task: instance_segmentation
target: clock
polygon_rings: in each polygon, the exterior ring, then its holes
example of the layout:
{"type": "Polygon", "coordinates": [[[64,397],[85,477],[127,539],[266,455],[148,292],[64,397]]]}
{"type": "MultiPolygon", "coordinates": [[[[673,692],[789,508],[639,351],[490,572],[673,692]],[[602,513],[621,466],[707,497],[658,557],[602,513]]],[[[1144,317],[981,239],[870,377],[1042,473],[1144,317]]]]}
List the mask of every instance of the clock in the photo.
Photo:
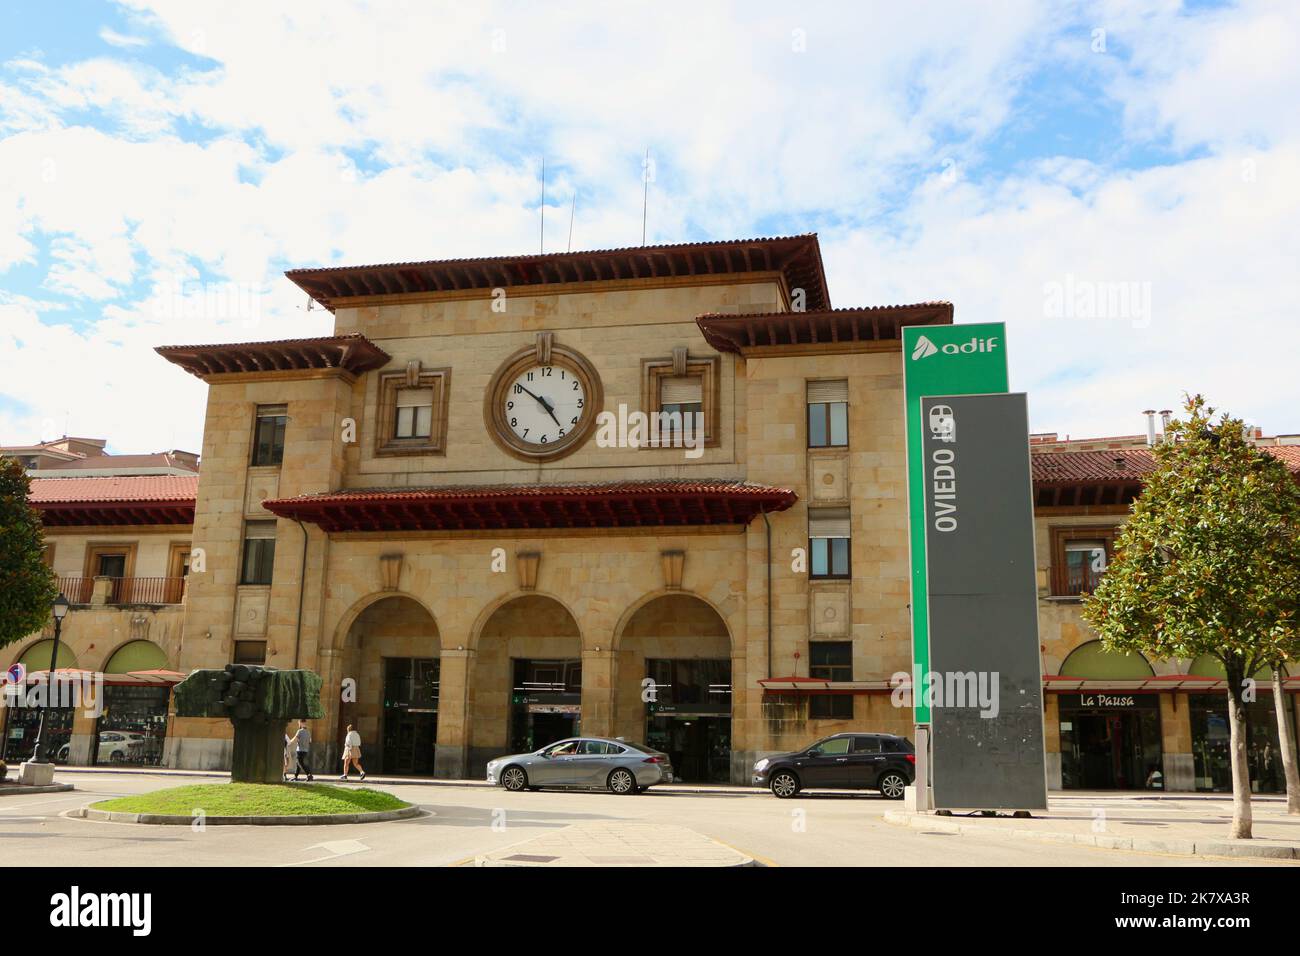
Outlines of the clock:
{"type": "Polygon", "coordinates": [[[602,404],[601,384],[593,366],[579,353],[539,336],[538,344],[519,351],[507,358],[494,375],[486,396],[485,418],[491,435],[500,447],[517,458],[538,462],[556,459],[573,452],[589,437],[602,404]]]}

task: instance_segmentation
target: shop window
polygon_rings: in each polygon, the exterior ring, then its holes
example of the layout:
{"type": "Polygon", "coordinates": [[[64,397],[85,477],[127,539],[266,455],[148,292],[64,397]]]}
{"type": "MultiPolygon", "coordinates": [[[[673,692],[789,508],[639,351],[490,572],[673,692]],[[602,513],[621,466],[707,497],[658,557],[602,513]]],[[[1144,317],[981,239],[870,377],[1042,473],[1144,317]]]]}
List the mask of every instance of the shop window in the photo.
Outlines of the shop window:
{"type": "Polygon", "coordinates": [[[809,572],[812,579],[846,579],[851,577],[850,513],[848,508],[809,509],[809,572]]]}
{"type": "Polygon", "coordinates": [[[703,428],[703,447],[716,447],[719,443],[720,357],[689,357],[684,347],[679,347],[671,357],[642,360],[643,389],[643,407],[658,423],[657,447],[681,447],[688,442],[694,447],[702,442],[698,431],[703,428]]]}
{"type": "Polygon", "coordinates": [[[1113,555],[1114,541],[1117,529],[1112,526],[1100,527],[1052,528],[1053,556],[1052,592],[1057,596],[1077,596],[1092,592],[1099,582],[1113,555]]]}
{"type": "Polygon", "coordinates": [[[418,361],[412,361],[404,371],[382,374],[379,379],[379,426],[376,453],[380,455],[439,454],[445,452],[445,442],[449,369],[424,369],[418,361]]]}
{"type": "Polygon", "coordinates": [[[848,389],[846,379],[807,382],[808,448],[843,447],[848,445],[847,411],[848,407],[848,389]]]}
{"type": "MultiPolygon", "coordinates": [[[[852,682],[852,641],[816,641],[809,644],[809,677],[835,682],[852,682]]],[[[819,694],[809,696],[809,719],[851,719],[853,715],[853,696],[848,694],[819,694]]]]}
{"type": "Polygon", "coordinates": [[[276,521],[249,521],[245,523],[245,529],[240,583],[244,585],[268,585],[272,582],[275,553],[276,533],[276,521]]]}
{"type": "Polygon", "coordinates": [[[287,423],[287,405],[261,405],[257,407],[252,457],[251,462],[252,466],[278,466],[282,464],[287,423]]]}
{"type": "Polygon", "coordinates": [[[234,642],[233,664],[261,665],[265,663],[266,657],[266,641],[247,641],[241,640],[234,642]]]}

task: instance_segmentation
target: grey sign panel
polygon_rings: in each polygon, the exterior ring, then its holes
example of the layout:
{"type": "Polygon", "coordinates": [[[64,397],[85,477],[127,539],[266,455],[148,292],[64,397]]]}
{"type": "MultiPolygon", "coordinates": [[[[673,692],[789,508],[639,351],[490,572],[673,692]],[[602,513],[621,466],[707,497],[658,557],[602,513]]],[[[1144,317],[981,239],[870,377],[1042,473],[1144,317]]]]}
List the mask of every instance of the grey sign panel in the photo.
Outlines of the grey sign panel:
{"type": "Polygon", "coordinates": [[[915,675],[914,694],[931,694],[934,806],[955,809],[1046,809],[1046,792],[1043,719],[1027,408],[1024,394],[988,394],[921,398],[925,478],[930,674],[915,675]]]}

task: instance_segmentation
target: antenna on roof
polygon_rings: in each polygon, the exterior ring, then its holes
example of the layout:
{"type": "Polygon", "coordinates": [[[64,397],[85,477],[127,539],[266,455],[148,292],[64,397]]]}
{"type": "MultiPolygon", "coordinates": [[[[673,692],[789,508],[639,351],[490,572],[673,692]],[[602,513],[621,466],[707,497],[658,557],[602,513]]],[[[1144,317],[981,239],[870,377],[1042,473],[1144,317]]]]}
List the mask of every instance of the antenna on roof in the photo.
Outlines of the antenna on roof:
{"type": "Polygon", "coordinates": [[[545,158],[543,155],[542,159],[541,182],[540,221],[539,238],[539,254],[544,254],[544,220],[545,198],[545,158]]]}
{"type": "Polygon", "coordinates": [[[647,147],[645,153],[645,157],[643,163],[643,214],[641,244],[644,247],[646,240],[646,227],[648,196],[648,187],[650,179],[650,171],[649,148],[647,147]]]}
{"type": "Polygon", "coordinates": [[[576,210],[576,190],[575,190],[572,197],[571,206],[571,214],[568,238],[568,244],[566,248],[566,252],[571,252],[572,244],[572,239],[574,219],[576,210]]]}

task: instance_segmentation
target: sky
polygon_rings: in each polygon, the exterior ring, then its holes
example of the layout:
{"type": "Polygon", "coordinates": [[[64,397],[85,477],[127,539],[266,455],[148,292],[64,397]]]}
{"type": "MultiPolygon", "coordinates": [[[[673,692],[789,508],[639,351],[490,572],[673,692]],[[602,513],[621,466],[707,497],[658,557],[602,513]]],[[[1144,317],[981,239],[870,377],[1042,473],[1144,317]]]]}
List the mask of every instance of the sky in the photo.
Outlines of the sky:
{"type": "Polygon", "coordinates": [[[543,156],[546,168],[545,251],[639,245],[644,178],[648,178],[647,243],[819,233],[834,306],[952,300],[957,322],[1006,321],[1012,388],[1029,392],[1032,429],[1079,437],[1141,433],[1144,409],[1176,408],[1190,391],[1273,434],[1300,432],[1296,377],[1300,331],[1300,5],[1293,0],[1032,2],[609,3],[249,2],[6,0],[0,6],[0,445],[71,435],[109,438],[110,451],[200,450],[206,386],[153,354],[154,346],[331,334],[333,319],[282,276],[285,268],[537,252],[543,156]]]}

